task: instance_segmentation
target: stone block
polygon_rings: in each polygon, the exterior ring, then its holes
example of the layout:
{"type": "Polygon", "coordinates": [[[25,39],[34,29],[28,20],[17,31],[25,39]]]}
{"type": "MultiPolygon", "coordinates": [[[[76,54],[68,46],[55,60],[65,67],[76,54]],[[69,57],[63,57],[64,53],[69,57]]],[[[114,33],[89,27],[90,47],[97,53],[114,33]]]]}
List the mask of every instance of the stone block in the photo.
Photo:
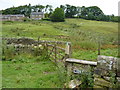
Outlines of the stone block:
{"type": "Polygon", "coordinates": [[[94,78],[94,84],[102,87],[108,87],[112,88],[112,84],[109,82],[101,78],[94,78]]]}
{"type": "Polygon", "coordinates": [[[93,88],[104,88],[102,86],[94,85],[93,88]]]}
{"type": "Polygon", "coordinates": [[[94,73],[101,76],[108,76],[109,74],[109,72],[108,71],[103,69],[98,69],[98,68],[94,70],[94,73]]]}
{"type": "Polygon", "coordinates": [[[104,79],[108,81],[110,81],[110,77],[104,76],[103,77],[104,79]]]}
{"type": "Polygon", "coordinates": [[[120,77],[118,77],[116,78],[118,83],[120,83],[120,77]]]}
{"type": "MultiPolygon", "coordinates": [[[[119,66],[117,66],[118,58],[110,56],[106,56],[100,55],[98,57],[98,64],[96,68],[96,70],[97,70],[101,71],[99,73],[99,75],[103,75],[101,76],[106,75],[104,76],[109,75],[110,72],[117,73],[118,73],[119,76],[120,74],[119,73],[120,71],[118,70],[119,66]],[[117,71],[119,72],[116,72],[117,71]]],[[[120,60],[119,59],[119,61],[120,61],[120,60]]]]}
{"type": "Polygon", "coordinates": [[[119,76],[120,78],[120,58],[118,58],[117,61],[117,76],[119,76]]]}
{"type": "Polygon", "coordinates": [[[82,82],[81,81],[74,79],[76,80],[71,80],[68,84],[68,88],[76,88],[80,86],[82,82]]]}

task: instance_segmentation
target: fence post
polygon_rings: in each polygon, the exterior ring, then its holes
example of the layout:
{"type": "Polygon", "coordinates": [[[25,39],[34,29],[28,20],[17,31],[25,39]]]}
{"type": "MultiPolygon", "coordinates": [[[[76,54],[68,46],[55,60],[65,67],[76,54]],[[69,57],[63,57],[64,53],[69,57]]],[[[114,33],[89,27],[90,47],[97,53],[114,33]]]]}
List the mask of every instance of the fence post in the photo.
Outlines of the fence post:
{"type": "Polygon", "coordinates": [[[38,44],[39,46],[40,37],[39,35],[38,38],[38,44]]]}
{"type": "Polygon", "coordinates": [[[69,56],[70,58],[72,53],[71,48],[71,43],[69,42],[67,42],[65,50],[65,54],[67,55],[67,59],[69,56]]]}
{"type": "Polygon", "coordinates": [[[47,58],[48,56],[48,44],[46,42],[46,46],[47,58]]]}
{"type": "Polygon", "coordinates": [[[45,55],[48,56],[48,47],[47,43],[44,43],[45,55]]]}
{"type": "Polygon", "coordinates": [[[101,45],[101,41],[99,39],[98,44],[98,55],[100,55],[101,45]]]}
{"type": "Polygon", "coordinates": [[[68,63],[66,61],[67,58],[71,57],[72,52],[71,47],[71,43],[69,42],[66,43],[65,54],[65,59],[64,57],[65,61],[65,67],[67,72],[67,65],[68,63]]]}

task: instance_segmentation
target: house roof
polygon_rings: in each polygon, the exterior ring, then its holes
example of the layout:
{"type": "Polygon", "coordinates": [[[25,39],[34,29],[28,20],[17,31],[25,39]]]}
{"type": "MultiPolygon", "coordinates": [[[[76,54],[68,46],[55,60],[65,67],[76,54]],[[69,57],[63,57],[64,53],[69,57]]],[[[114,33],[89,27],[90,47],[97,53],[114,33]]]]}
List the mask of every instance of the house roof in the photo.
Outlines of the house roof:
{"type": "Polygon", "coordinates": [[[4,17],[16,16],[19,17],[24,17],[24,15],[22,14],[19,14],[15,15],[1,15],[4,17]]]}
{"type": "Polygon", "coordinates": [[[43,15],[45,13],[41,12],[32,12],[31,15],[43,15]]]}

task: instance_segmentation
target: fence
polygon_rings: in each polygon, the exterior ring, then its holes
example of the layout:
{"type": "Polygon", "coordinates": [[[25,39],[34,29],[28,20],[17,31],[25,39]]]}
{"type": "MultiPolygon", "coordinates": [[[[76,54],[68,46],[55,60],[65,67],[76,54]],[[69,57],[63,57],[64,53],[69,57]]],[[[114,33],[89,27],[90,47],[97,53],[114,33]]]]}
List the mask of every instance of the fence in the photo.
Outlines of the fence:
{"type": "MultiPolygon", "coordinates": [[[[14,38],[3,38],[3,42],[5,39],[7,42],[7,48],[9,48],[9,46],[13,46],[16,51],[16,52],[23,51],[21,52],[27,51],[32,52],[34,48],[38,48],[39,49],[42,45],[44,48],[45,51],[46,49],[47,54],[50,58],[51,60],[56,62],[59,61],[66,61],[64,60],[70,57],[71,57],[71,43],[69,42],[55,41],[51,41],[39,40],[39,39],[38,37],[38,41],[32,40],[34,39],[24,38],[18,38],[20,39],[14,38]]],[[[39,56],[39,51],[38,54],[39,56]]]]}
{"type": "Polygon", "coordinates": [[[51,43],[53,44],[48,44],[52,42],[44,42],[46,43],[44,44],[47,48],[48,52],[48,57],[49,55],[50,59],[55,61],[55,62],[63,60],[61,61],[65,61],[65,59],[70,57],[71,55],[71,43],[69,42],[53,42],[51,43]]]}

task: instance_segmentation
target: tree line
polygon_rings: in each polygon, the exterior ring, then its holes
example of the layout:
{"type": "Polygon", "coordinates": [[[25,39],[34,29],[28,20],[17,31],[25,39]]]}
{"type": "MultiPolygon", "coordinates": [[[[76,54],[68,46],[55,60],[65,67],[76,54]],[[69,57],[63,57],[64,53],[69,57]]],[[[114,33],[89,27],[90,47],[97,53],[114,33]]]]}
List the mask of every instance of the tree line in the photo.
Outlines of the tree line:
{"type": "Polygon", "coordinates": [[[1,10],[1,11],[3,15],[11,14],[15,15],[13,14],[23,14],[27,17],[30,17],[31,12],[45,12],[43,13],[48,14],[48,18],[50,13],[51,14],[53,11],[52,7],[53,9],[52,5],[47,5],[45,6],[41,5],[37,5],[31,6],[31,4],[28,5],[26,5],[15,7],[14,6],[10,8],[4,9],[6,10],[1,10]]]}
{"type": "Polygon", "coordinates": [[[118,18],[120,17],[116,16],[112,15],[114,14],[110,15],[105,15],[101,9],[99,7],[95,6],[85,7],[86,6],[79,7],[78,5],[78,7],[71,5],[68,4],[64,5],[60,5],[60,8],[62,8],[65,14],[65,17],[68,18],[72,18],[76,17],[77,18],[81,18],[89,20],[105,21],[109,21],[118,22],[119,19],[118,18]]]}
{"type": "MultiPolygon", "coordinates": [[[[23,14],[27,17],[30,17],[30,13],[33,12],[44,12],[45,16],[45,18],[53,18],[54,20],[54,17],[58,19],[60,17],[61,19],[68,18],[80,18],[90,20],[105,21],[109,21],[118,22],[119,19],[118,18],[120,17],[116,16],[112,15],[114,14],[110,15],[105,15],[102,10],[98,7],[96,6],[92,6],[88,7],[82,6],[82,7],[70,5],[68,4],[64,5],[60,5],[58,10],[58,7],[54,10],[53,9],[52,5],[47,5],[45,6],[41,5],[37,5],[31,6],[31,4],[28,5],[26,5],[15,7],[14,6],[10,8],[4,9],[6,10],[1,10],[2,14],[23,14]],[[56,10],[57,8],[57,12],[54,11],[56,10]]],[[[65,20],[61,20],[59,21],[63,21],[65,20]]]]}

